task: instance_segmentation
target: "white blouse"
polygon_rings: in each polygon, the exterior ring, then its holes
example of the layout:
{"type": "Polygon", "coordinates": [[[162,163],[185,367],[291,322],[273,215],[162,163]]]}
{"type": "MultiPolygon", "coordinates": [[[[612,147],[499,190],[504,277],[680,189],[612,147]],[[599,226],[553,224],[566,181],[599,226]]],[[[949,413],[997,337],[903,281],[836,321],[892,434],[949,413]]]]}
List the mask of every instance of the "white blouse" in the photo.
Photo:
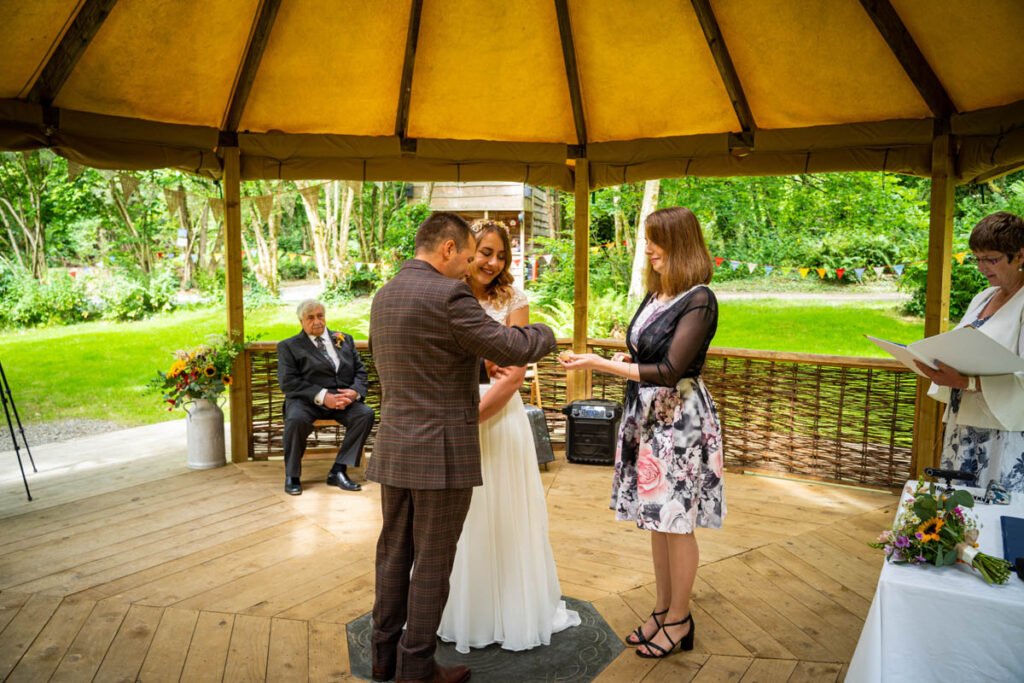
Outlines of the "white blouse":
{"type": "MultiPolygon", "coordinates": [[[[956,422],[961,425],[1010,431],[1024,431],[1024,371],[1011,374],[981,377],[981,392],[963,392],[956,422]]],[[[1008,349],[1024,357],[1024,336],[1021,331],[1024,324],[1024,288],[1022,288],[982,325],[977,329],[1008,349]]],[[[963,318],[956,327],[965,327],[974,323],[998,288],[990,287],[978,294],[971,302],[963,318]]],[[[950,401],[950,388],[938,386],[933,383],[927,393],[934,399],[946,403],[950,401]]],[[[944,419],[948,421],[949,414],[948,407],[944,419]]]]}
{"type": "Polygon", "coordinates": [[[498,322],[503,324],[507,324],[508,318],[513,311],[518,310],[527,306],[529,302],[525,293],[512,285],[512,297],[497,307],[489,300],[481,302],[481,306],[488,315],[498,322]]]}

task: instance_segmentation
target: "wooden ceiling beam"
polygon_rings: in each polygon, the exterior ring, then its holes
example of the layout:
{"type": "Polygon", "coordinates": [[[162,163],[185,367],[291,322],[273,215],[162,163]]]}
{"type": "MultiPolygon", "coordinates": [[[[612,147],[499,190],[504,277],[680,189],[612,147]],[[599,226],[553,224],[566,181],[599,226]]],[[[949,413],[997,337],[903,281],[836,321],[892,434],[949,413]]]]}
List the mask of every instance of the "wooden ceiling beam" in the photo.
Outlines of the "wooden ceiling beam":
{"type": "Polygon", "coordinates": [[[927,61],[889,0],[860,0],[860,3],[916,88],[936,118],[947,118],[957,113],[955,105],[936,74],[927,61]]]}
{"type": "Polygon", "coordinates": [[[412,83],[422,10],[423,0],[412,0],[399,94],[399,100],[396,118],[395,133],[399,140],[403,151],[413,153],[417,150],[415,140],[408,139],[408,125],[410,112],[412,83]]]}
{"type": "Polygon", "coordinates": [[[586,156],[587,133],[581,93],[579,74],[567,0],[554,0],[556,12],[571,105],[572,109],[577,141],[575,148],[571,147],[568,154],[569,158],[582,158],[586,156]]]}
{"type": "Polygon", "coordinates": [[[709,0],[690,0],[703,32],[741,128],[739,135],[740,141],[748,146],[753,146],[753,134],[757,127],[742,86],[727,48],[709,0]]]}
{"type": "Polygon", "coordinates": [[[257,15],[246,50],[245,56],[238,74],[222,128],[224,131],[237,132],[247,102],[277,15],[282,0],[262,0],[257,15]]]}
{"type": "Polygon", "coordinates": [[[53,52],[26,96],[28,101],[49,106],[55,99],[87,47],[98,31],[118,0],[85,0],[78,13],[53,52]]]}

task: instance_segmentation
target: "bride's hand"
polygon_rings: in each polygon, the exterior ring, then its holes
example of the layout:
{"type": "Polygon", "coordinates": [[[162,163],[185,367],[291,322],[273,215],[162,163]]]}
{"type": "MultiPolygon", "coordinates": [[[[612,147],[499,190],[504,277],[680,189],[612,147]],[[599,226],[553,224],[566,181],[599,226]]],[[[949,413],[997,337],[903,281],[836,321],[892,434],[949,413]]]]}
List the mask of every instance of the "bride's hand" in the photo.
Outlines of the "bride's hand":
{"type": "Polygon", "coordinates": [[[577,370],[582,369],[595,368],[604,360],[601,356],[591,353],[577,354],[570,351],[559,354],[558,361],[566,370],[577,370]]]}
{"type": "Polygon", "coordinates": [[[626,352],[617,352],[612,355],[610,360],[613,362],[621,362],[628,363],[632,362],[630,354],[626,352]]]}

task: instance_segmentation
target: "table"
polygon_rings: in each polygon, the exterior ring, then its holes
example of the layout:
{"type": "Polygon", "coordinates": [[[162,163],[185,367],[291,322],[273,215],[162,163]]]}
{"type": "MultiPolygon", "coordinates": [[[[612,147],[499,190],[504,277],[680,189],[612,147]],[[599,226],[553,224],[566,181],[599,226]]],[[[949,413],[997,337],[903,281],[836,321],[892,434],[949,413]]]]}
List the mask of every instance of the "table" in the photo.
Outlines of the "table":
{"type": "MultiPolygon", "coordinates": [[[[1014,572],[1006,585],[989,585],[974,571],[960,564],[948,567],[898,565],[885,562],[869,612],[845,679],[848,683],[894,681],[1024,681],[1024,584],[1014,572]]],[[[999,517],[1004,515],[1024,517],[1024,494],[1014,492],[1011,506],[976,504],[973,512],[980,525],[979,546],[982,551],[1001,558],[1003,549],[999,517]]],[[[901,504],[917,484],[911,481],[904,488],[901,504]]],[[[967,489],[979,496],[983,491],[976,489],[967,489]]]]}

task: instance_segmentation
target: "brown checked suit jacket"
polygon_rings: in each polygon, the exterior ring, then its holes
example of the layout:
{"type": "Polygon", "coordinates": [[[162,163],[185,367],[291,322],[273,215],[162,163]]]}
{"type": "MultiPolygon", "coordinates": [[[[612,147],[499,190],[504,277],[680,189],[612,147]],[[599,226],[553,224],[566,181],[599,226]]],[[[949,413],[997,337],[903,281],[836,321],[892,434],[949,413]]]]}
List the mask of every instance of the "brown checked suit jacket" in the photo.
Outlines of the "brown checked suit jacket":
{"type": "Polygon", "coordinates": [[[412,489],[441,489],[481,486],[478,422],[479,387],[479,358],[485,358],[503,366],[535,362],[555,348],[554,334],[544,324],[510,328],[495,321],[486,314],[464,282],[445,277],[425,261],[415,259],[405,262],[397,275],[376,293],[371,307],[370,348],[379,375],[382,395],[380,424],[367,474],[368,478],[389,486],[412,489]]]}

